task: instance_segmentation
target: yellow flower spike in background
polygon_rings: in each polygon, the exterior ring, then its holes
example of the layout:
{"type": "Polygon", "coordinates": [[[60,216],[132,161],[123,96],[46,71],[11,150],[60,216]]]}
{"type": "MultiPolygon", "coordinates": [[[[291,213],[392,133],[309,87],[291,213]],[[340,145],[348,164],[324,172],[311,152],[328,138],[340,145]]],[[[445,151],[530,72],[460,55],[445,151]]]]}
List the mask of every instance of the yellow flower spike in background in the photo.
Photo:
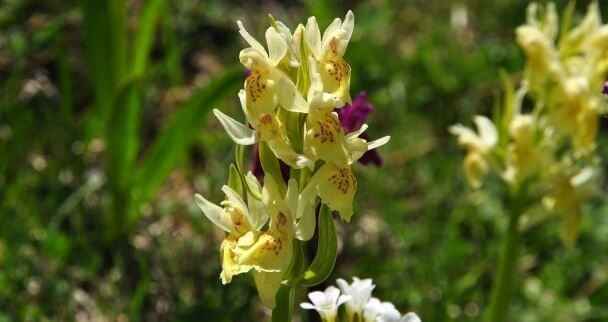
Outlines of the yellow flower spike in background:
{"type": "Polygon", "coordinates": [[[527,23],[516,30],[516,38],[526,57],[526,65],[520,88],[516,91],[508,81],[505,85],[505,102],[495,118],[501,122],[498,132],[488,119],[476,117],[479,134],[460,125],[451,126],[450,131],[458,137],[458,142],[468,150],[463,163],[467,179],[473,187],[481,187],[484,175],[491,172],[500,175],[506,185],[505,205],[509,220],[490,306],[485,317],[487,322],[500,322],[506,320],[512,291],[520,236],[519,218],[534,215],[529,209],[533,208],[543,210],[538,205],[561,218],[561,239],[565,245],[572,247],[578,237],[585,203],[594,195],[597,188],[598,166],[599,162],[596,152],[600,117],[608,112],[608,107],[601,91],[608,69],[608,24],[603,26],[597,2],[592,2],[584,19],[576,26],[571,26],[572,12],[567,10],[569,15],[561,25],[554,4],[542,5],[534,3],[529,6],[527,23]],[[531,98],[532,110],[528,113],[522,113],[521,104],[524,94],[531,98]]]}
{"type": "Polygon", "coordinates": [[[546,207],[556,212],[562,216],[561,237],[564,243],[569,247],[573,247],[578,237],[581,221],[583,204],[587,199],[593,195],[594,186],[593,186],[596,176],[593,169],[586,168],[571,176],[568,176],[561,173],[554,177],[550,193],[544,198],[543,202],[546,207]]]}
{"type": "Polygon", "coordinates": [[[510,123],[509,130],[512,140],[508,146],[508,151],[506,163],[506,169],[504,175],[506,181],[515,184],[522,182],[527,178],[535,174],[543,166],[543,155],[544,149],[540,149],[536,131],[537,131],[537,125],[533,115],[525,115],[519,114],[514,116],[510,123]]]}

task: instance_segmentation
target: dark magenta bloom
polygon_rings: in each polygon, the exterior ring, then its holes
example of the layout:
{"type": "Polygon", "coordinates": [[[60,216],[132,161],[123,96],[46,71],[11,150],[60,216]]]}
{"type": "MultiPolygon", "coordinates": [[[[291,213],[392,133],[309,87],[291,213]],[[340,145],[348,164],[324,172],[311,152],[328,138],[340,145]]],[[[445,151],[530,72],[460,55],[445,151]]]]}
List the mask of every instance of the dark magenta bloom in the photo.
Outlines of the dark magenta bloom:
{"type": "Polygon", "coordinates": [[[373,105],[368,101],[366,92],[361,92],[352,102],[351,104],[347,104],[343,107],[337,111],[339,116],[340,121],[344,130],[348,133],[358,130],[366,121],[370,113],[374,111],[373,105]]]}
{"type": "MultiPolygon", "coordinates": [[[[348,133],[356,131],[365,123],[370,113],[374,111],[373,105],[369,102],[366,92],[361,92],[352,102],[351,104],[347,104],[337,111],[343,129],[348,133]]],[[[382,166],[383,161],[376,149],[366,152],[358,161],[364,165],[373,164],[377,166],[382,166]]],[[[360,137],[369,141],[369,138],[365,132],[360,137]]]]}
{"type": "Polygon", "coordinates": [[[604,95],[608,95],[608,81],[606,81],[603,86],[603,88],[602,92],[604,95]]]}

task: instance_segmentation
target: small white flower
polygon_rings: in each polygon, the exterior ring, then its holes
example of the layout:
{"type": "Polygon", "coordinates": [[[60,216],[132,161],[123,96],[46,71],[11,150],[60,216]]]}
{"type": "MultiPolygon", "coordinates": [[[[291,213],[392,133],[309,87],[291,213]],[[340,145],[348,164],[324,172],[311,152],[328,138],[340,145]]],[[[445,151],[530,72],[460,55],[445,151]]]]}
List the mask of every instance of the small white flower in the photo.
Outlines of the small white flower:
{"type": "Polygon", "coordinates": [[[410,312],[406,314],[401,318],[401,322],[422,322],[418,315],[416,313],[410,312]]]}
{"type": "Polygon", "coordinates": [[[459,124],[450,127],[449,131],[458,137],[459,144],[466,147],[470,150],[477,151],[481,153],[486,153],[496,146],[498,142],[498,132],[495,126],[491,120],[484,116],[479,116],[475,116],[474,121],[478,129],[478,133],[476,133],[471,129],[459,124]]]}
{"type": "Polygon", "coordinates": [[[371,298],[365,306],[363,312],[363,318],[364,322],[375,322],[377,317],[383,312],[383,308],[382,303],[378,298],[371,298]]]}
{"type": "Polygon", "coordinates": [[[401,318],[401,317],[400,313],[392,303],[388,302],[382,302],[381,305],[381,311],[376,318],[376,322],[400,322],[401,318]]]}
{"type": "Polygon", "coordinates": [[[364,279],[362,280],[356,277],[353,277],[353,282],[350,284],[342,279],[338,279],[337,282],[338,285],[344,294],[350,295],[353,298],[346,304],[347,314],[351,317],[356,314],[361,316],[363,310],[365,306],[371,298],[371,294],[375,286],[370,279],[364,279]]]}
{"type": "Polygon", "coordinates": [[[300,304],[301,308],[311,310],[316,310],[322,318],[324,322],[333,322],[336,318],[338,307],[344,303],[350,301],[351,297],[348,295],[340,295],[340,290],[333,286],[329,286],[324,292],[318,291],[312,292],[307,295],[312,303],[305,302],[300,304]]]}
{"type": "Polygon", "coordinates": [[[371,298],[365,306],[363,313],[363,321],[366,322],[421,322],[420,318],[416,314],[411,312],[401,316],[399,312],[392,303],[388,302],[382,302],[376,298],[371,298]]]}

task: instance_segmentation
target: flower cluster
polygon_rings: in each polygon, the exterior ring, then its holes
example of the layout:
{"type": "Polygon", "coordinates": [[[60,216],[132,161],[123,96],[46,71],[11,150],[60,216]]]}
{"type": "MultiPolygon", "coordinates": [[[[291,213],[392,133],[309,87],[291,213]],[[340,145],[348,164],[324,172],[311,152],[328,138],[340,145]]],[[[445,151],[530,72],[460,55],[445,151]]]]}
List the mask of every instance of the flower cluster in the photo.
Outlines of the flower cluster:
{"type": "MultiPolygon", "coordinates": [[[[265,33],[266,47],[254,38],[239,20],[237,24],[240,34],[248,46],[239,53],[240,62],[249,70],[243,88],[238,94],[246,122],[240,122],[216,109],[213,112],[230,137],[237,145],[237,165],[231,166],[228,184],[221,189],[227,197],[218,206],[200,195],[195,196],[196,204],[211,221],[227,233],[221,245],[222,268],[221,279],[225,285],[236,275],[252,271],[261,299],[269,308],[274,306],[275,295],[294,256],[294,240],[307,241],[314,235],[316,224],[316,210],[320,204],[338,213],[343,220],[349,221],[353,213],[353,199],[358,185],[351,166],[368,152],[388,143],[389,136],[369,142],[364,134],[368,126],[361,121],[371,110],[363,96],[360,101],[352,102],[349,94],[351,69],[343,57],[354,29],[354,15],[350,10],[343,19],[336,18],[322,34],[314,17],[309,18],[306,25],[300,24],[293,32],[284,24],[271,17],[271,24],[265,33]],[[263,178],[243,170],[242,147],[256,145],[257,156],[264,174],[263,178]],[[288,166],[281,169],[280,163],[288,166]]],[[[380,159],[371,155],[371,161],[379,163],[380,159]]]]}
{"type": "Polygon", "coordinates": [[[474,118],[478,132],[460,125],[451,126],[450,131],[457,136],[460,144],[466,147],[468,152],[464,162],[464,170],[469,183],[476,188],[481,187],[483,177],[492,170],[514,189],[524,188],[534,190],[546,208],[564,216],[562,238],[569,245],[577,239],[583,203],[592,195],[599,172],[597,168],[596,139],[600,116],[608,113],[608,107],[602,93],[602,88],[608,69],[608,25],[602,24],[598,5],[595,1],[589,6],[587,14],[577,26],[570,26],[571,12],[565,17],[560,30],[558,14],[553,3],[543,6],[533,3],[528,8],[527,23],[516,29],[517,41],[525,53],[527,61],[522,82],[517,90],[507,79],[505,83],[504,103],[495,123],[482,115],[474,118]],[[525,96],[531,97],[532,107],[529,113],[521,109],[525,96]]]}
{"type": "Polygon", "coordinates": [[[350,284],[341,278],[336,281],[340,289],[330,285],[325,291],[316,291],[308,294],[311,303],[306,302],[300,304],[301,308],[311,310],[316,310],[319,314],[324,322],[335,322],[338,315],[338,310],[341,304],[345,304],[345,308],[346,317],[339,321],[358,322],[421,322],[420,318],[414,313],[408,313],[402,316],[393,304],[389,302],[382,302],[378,298],[372,297],[372,292],[375,287],[371,279],[359,279],[355,276],[350,284]]]}

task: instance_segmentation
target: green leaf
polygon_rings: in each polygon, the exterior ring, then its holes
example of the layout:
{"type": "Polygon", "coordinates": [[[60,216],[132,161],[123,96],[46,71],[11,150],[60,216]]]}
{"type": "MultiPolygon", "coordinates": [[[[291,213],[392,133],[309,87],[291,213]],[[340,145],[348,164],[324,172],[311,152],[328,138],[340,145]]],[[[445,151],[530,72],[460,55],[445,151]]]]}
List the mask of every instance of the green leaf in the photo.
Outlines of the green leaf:
{"type": "Polygon", "coordinates": [[[241,177],[241,175],[238,170],[235,166],[234,164],[231,164],[229,168],[228,182],[228,186],[232,188],[234,190],[240,195],[244,197],[245,196],[243,186],[243,180],[241,177]]]}
{"type": "Polygon", "coordinates": [[[260,162],[264,171],[265,175],[270,175],[278,185],[280,190],[280,193],[283,194],[286,192],[286,185],[281,172],[279,163],[273,152],[269,148],[266,143],[260,142],[258,145],[259,154],[260,162]]]}
{"type": "Polygon", "coordinates": [[[304,273],[301,285],[305,287],[309,287],[317,285],[325,281],[329,276],[333,270],[335,264],[337,253],[337,240],[336,231],[330,210],[326,205],[322,205],[321,208],[318,219],[318,235],[319,233],[317,252],[313,261],[309,267],[304,273]]]}
{"type": "Polygon", "coordinates": [[[165,5],[165,0],[149,0],[145,2],[145,6],[139,20],[138,31],[135,38],[134,57],[132,73],[134,75],[139,75],[145,72],[148,63],[149,53],[153,43],[153,39],[155,35],[155,29],[161,13],[165,5]]]}
{"type": "Polygon", "coordinates": [[[282,285],[279,289],[275,298],[275,307],[272,311],[272,322],[291,322],[292,320],[293,310],[295,302],[295,288],[287,285],[282,285]]]}
{"type": "Polygon", "coordinates": [[[164,129],[148,151],[142,164],[135,174],[135,184],[133,192],[138,205],[149,200],[162,184],[169,174],[185,156],[188,149],[199,134],[200,128],[214,104],[226,96],[235,93],[242,81],[242,70],[239,66],[228,70],[210,82],[206,87],[199,89],[179,111],[175,113],[164,129]]]}
{"type": "Polygon", "coordinates": [[[102,1],[94,0],[87,0],[82,2],[85,42],[88,64],[88,73],[92,79],[95,96],[95,105],[86,118],[87,127],[89,137],[96,136],[103,133],[104,127],[109,119],[112,111],[112,103],[115,99],[115,95],[122,78],[126,75],[127,39],[127,29],[126,25],[127,15],[126,6],[122,0],[115,0],[102,1]]]}
{"type": "Polygon", "coordinates": [[[237,144],[235,146],[235,162],[236,166],[240,173],[244,175],[246,174],[245,167],[245,146],[237,144]]]}

